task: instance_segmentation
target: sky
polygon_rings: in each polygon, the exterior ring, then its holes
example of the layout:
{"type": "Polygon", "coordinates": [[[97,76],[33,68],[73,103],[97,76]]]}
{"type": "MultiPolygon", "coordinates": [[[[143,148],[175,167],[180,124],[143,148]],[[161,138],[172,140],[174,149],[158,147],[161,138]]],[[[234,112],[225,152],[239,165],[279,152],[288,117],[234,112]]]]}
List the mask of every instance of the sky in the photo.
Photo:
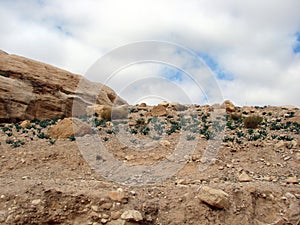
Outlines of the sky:
{"type": "Polygon", "coordinates": [[[107,84],[131,104],[142,102],[155,104],[164,100],[185,103],[211,104],[220,99],[211,94],[214,92],[223,99],[229,99],[238,105],[294,105],[300,107],[300,23],[300,0],[254,0],[250,1],[230,0],[165,0],[161,1],[135,0],[75,0],[71,1],[53,0],[0,0],[0,49],[12,54],[20,55],[53,65],[84,76],[89,79],[107,84]],[[121,58],[134,59],[138,55],[147,57],[142,61],[132,62],[114,71],[113,79],[106,80],[112,74],[105,74],[97,64],[104,56],[110,56],[111,61],[115,62],[121,58]],[[138,50],[134,43],[144,43],[156,41],[159,48],[147,47],[138,50]],[[123,54],[116,55],[125,45],[131,48],[123,54]],[[160,60],[161,54],[174,63],[170,64],[160,60]],[[196,81],[195,76],[211,76],[196,81]],[[196,55],[202,63],[194,59],[196,55]],[[170,44],[174,49],[167,49],[170,44]]]}

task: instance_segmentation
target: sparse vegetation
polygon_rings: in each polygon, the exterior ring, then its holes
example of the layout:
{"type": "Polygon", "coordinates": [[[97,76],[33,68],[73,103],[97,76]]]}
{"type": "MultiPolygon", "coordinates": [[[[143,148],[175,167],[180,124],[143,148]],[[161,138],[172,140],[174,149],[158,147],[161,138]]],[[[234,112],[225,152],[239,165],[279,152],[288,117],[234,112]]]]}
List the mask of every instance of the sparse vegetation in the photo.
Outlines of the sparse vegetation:
{"type": "Polygon", "coordinates": [[[250,115],[252,116],[245,117],[244,120],[244,124],[245,128],[250,128],[254,129],[258,128],[259,124],[263,121],[263,118],[257,115],[250,115]]]}

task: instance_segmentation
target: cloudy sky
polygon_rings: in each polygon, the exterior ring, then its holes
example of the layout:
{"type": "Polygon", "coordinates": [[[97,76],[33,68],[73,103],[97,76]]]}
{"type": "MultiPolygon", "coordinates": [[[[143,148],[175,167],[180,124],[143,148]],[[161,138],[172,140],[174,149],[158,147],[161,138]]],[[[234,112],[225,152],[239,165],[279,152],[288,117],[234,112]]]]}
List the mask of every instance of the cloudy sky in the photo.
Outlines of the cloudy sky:
{"type": "Polygon", "coordinates": [[[300,12],[300,0],[254,0],[250,1],[228,0],[165,0],[161,1],[131,0],[75,0],[71,1],[53,0],[0,0],[0,49],[12,54],[20,55],[57,66],[75,73],[82,74],[93,80],[106,83],[132,104],[143,101],[155,103],[163,100],[200,103],[211,103],[216,101],[208,92],[222,93],[222,99],[230,99],[238,105],[293,105],[300,106],[300,12]],[[127,45],[132,46],[119,56],[135,59],[137,53],[147,57],[141,61],[136,61],[117,69],[111,79],[107,80],[109,76],[102,71],[97,71],[97,61],[105,56],[115,56],[119,49],[127,45]],[[157,48],[149,47],[138,50],[134,44],[149,40],[167,44],[158,44],[157,48]],[[170,64],[159,60],[162,53],[176,64],[170,64]],[[211,76],[210,79],[203,79],[196,83],[194,77],[199,76],[211,76]],[[201,74],[205,65],[210,69],[212,75],[201,74]],[[196,64],[193,58],[196,54],[205,64],[196,64]],[[168,49],[169,43],[174,46],[174,51],[168,49]],[[211,85],[213,77],[215,84],[211,85]]]}

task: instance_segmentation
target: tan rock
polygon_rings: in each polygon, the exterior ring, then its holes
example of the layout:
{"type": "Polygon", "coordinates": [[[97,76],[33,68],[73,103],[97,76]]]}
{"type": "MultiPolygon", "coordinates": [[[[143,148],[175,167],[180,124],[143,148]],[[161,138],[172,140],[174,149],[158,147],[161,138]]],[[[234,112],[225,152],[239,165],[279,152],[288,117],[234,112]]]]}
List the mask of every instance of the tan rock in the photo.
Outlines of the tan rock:
{"type": "Polygon", "coordinates": [[[29,124],[30,126],[30,121],[29,120],[24,120],[20,125],[24,130],[29,124]]]}
{"type": "Polygon", "coordinates": [[[42,120],[43,119],[59,118],[63,116],[67,117],[86,114],[85,110],[88,105],[96,104],[111,105],[113,104],[118,105],[125,104],[125,101],[119,98],[112,89],[99,83],[90,82],[79,75],[73,74],[64,70],[36,61],[22,57],[5,53],[0,50],[0,121],[8,121],[31,120],[35,118],[42,120]]]}
{"type": "Polygon", "coordinates": [[[241,182],[247,182],[251,181],[251,177],[245,172],[244,171],[238,176],[238,180],[241,182]]]}
{"type": "Polygon", "coordinates": [[[165,106],[161,105],[157,105],[159,106],[154,106],[151,111],[152,116],[159,116],[157,117],[165,116],[167,115],[167,111],[165,106]]]}
{"type": "Polygon", "coordinates": [[[87,105],[86,111],[87,115],[91,116],[92,115],[97,114],[100,119],[104,119],[109,120],[111,119],[112,107],[107,105],[103,105],[95,104],[96,105],[88,106],[87,105]]]}
{"type": "Polygon", "coordinates": [[[56,139],[62,139],[67,138],[71,136],[83,136],[87,134],[91,134],[93,132],[90,126],[86,123],[76,118],[66,118],[60,121],[55,125],[48,130],[48,136],[49,134],[51,138],[56,139]]]}
{"type": "Polygon", "coordinates": [[[299,181],[297,177],[295,176],[291,176],[293,177],[288,177],[286,180],[287,183],[297,184],[299,181]]]}
{"type": "Polygon", "coordinates": [[[171,145],[169,141],[167,140],[162,140],[160,141],[160,145],[162,145],[164,147],[169,147],[171,145]]]}
{"type": "Polygon", "coordinates": [[[236,108],[233,103],[229,100],[225,100],[222,105],[225,107],[226,111],[227,112],[231,113],[236,111],[236,108]]]}
{"type": "Polygon", "coordinates": [[[201,188],[199,193],[197,196],[197,198],[211,206],[221,209],[225,208],[229,206],[229,195],[225,192],[219,189],[214,189],[207,186],[205,186],[201,188]]]}
{"type": "Polygon", "coordinates": [[[111,200],[121,202],[127,199],[127,196],[123,189],[119,188],[119,189],[116,190],[118,191],[110,191],[108,194],[108,196],[111,200]]]}
{"type": "Polygon", "coordinates": [[[128,221],[133,221],[138,222],[143,220],[143,216],[142,215],[139,211],[135,210],[128,210],[122,213],[124,214],[121,215],[121,219],[128,221]]]}
{"type": "Polygon", "coordinates": [[[147,104],[145,103],[141,103],[140,102],[139,107],[147,107],[147,104]]]}
{"type": "Polygon", "coordinates": [[[274,149],[278,149],[281,148],[285,146],[285,142],[282,140],[280,140],[280,141],[276,143],[274,147],[276,148],[274,149]]]}

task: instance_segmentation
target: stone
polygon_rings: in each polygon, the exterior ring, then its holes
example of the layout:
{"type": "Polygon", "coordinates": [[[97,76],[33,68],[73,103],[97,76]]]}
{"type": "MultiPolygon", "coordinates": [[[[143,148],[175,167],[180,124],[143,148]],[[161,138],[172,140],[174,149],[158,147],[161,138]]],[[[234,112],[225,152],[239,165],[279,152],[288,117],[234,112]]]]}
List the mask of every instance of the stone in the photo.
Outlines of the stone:
{"type": "Polygon", "coordinates": [[[119,219],[122,214],[122,213],[118,211],[115,211],[111,212],[111,219],[115,220],[119,219]]]}
{"type": "Polygon", "coordinates": [[[177,111],[184,111],[188,109],[188,107],[182,104],[178,103],[172,103],[172,107],[177,111]]]}
{"type": "Polygon", "coordinates": [[[120,105],[127,103],[117,96],[115,92],[110,88],[102,84],[89,81],[81,76],[37,61],[25,58],[20,56],[12,55],[0,51],[0,122],[5,122],[31,120],[35,118],[41,120],[46,119],[84,115],[86,107],[93,104],[112,105],[120,105]]]}
{"type": "Polygon", "coordinates": [[[107,203],[104,203],[101,205],[101,209],[107,210],[111,209],[112,205],[112,203],[110,202],[105,202],[107,203]]]}
{"type": "Polygon", "coordinates": [[[94,212],[98,212],[99,211],[99,207],[96,205],[92,205],[91,208],[94,212]]]}
{"type": "Polygon", "coordinates": [[[139,107],[147,107],[147,104],[145,103],[141,103],[140,102],[139,107]]]}
{"type": "Polygon", "coordinates": [[[289,148],[291,149],[292,148],[296,148],[298,144],[296,140],[292,140],[289,144],[289,148]]]}
{"type": "Polygon", "coordinates": [[[125,225],[126,221],[121,219],[116,219],[118,220],[113,220],[107,223],[107,225],[125,225]]]}
{"type": "Polygon", "coordinates": [[[165,116],[167,115],[167,111],[165,106],[163,105],[157,105],[159,106],[154,106],[151,111],[152,116],[155,116],[160,117],[165,116]]]}
{"type": "Polygon", "coordinates": [[[29,120],[25,120],[19,125],[24,129],[28,126],[30,125],[30,121],[29,120]]]}
{"type": "Polygon", "coordinates": [[[32,202],[32,205],[39,205],[41,203],[41,199],[34,199],[36,200],[32,200],[31,204],[32,202]]]}
{"type": "Polygon", "coordinates": [[[161,140],[160,143],[161,146],[165,147],[169,147],[171,145],[169,141],[167,140],[161,140]]]}
{"type": "Polygon", "coordinates": [[[63,139],[67,138],[71,136],[83,136],[87,134],[91,134],[93,131],[91,127],[86,123],[77,118],[65,118],[57,123],[57,124],[51,127],[50,128],[47,133],[52,139],[63,139]]]}
{"type": "Polygon", "coordinates": [[[297,184],[299,181],[297,177],[295,176],[291,176],[293,177],[288,177],[286,180],[287,183],[297,184]]]}
{"type": "Polygon", "coordinates": [[[282,140],[280,140],[280,141],[276,143],[274,147],[276,148],[274,149],[278,149],[281,148],[285,146],[285,142],[282,140]]]}
{"type": "Polygon", "coordinates": [[[135,210],[127,210],[126,212],[125,210],[121,216],[121,219],[128,221],[133,221],[138,222],[143,220],[143,216],[142,215],[139,211],[135,210]]]}
{"type": "Polygon", "coordinates": [[[126,193],[125,193],[123,189],[119,188],[119,189],[116,190],[118,191],[110,191],[108,194],[108,196],[111,200],[119,202],[122,202],[127,199],[126,193]]]}
{"type": "Polygon", "coordinates": [[[252,180],[250,176],[245,172],[244,171],[238,176],[238,180],[241,182],[248,182],[252,180]]]}
{"type": "Polygon", "coordinates": [[[97,114],[100,119],[110,120],[111,119],[112,107],[107,105],[103,105],[95,104],[96,105],[87,106],[86,111],[87,115],[91,116],[92,115],[97,114]]]}
{"type": "Polygon", "coordinates": [[[224,108],[225,106],[226,112],[231,113],[236,111],[236,108],[233,103],[229,100],[225,100],[222,105],[224,108]]]}
{"type": "Polygon", "coordinates": [[[220,209],[227,208],[229,205],[229,195],[225,192],[219,189],[214,189],[210,187],[206,186],[205,186],[201,188],[198,195],[197,194],[197,198],[209,205],[216,208],[220,209]]]}

